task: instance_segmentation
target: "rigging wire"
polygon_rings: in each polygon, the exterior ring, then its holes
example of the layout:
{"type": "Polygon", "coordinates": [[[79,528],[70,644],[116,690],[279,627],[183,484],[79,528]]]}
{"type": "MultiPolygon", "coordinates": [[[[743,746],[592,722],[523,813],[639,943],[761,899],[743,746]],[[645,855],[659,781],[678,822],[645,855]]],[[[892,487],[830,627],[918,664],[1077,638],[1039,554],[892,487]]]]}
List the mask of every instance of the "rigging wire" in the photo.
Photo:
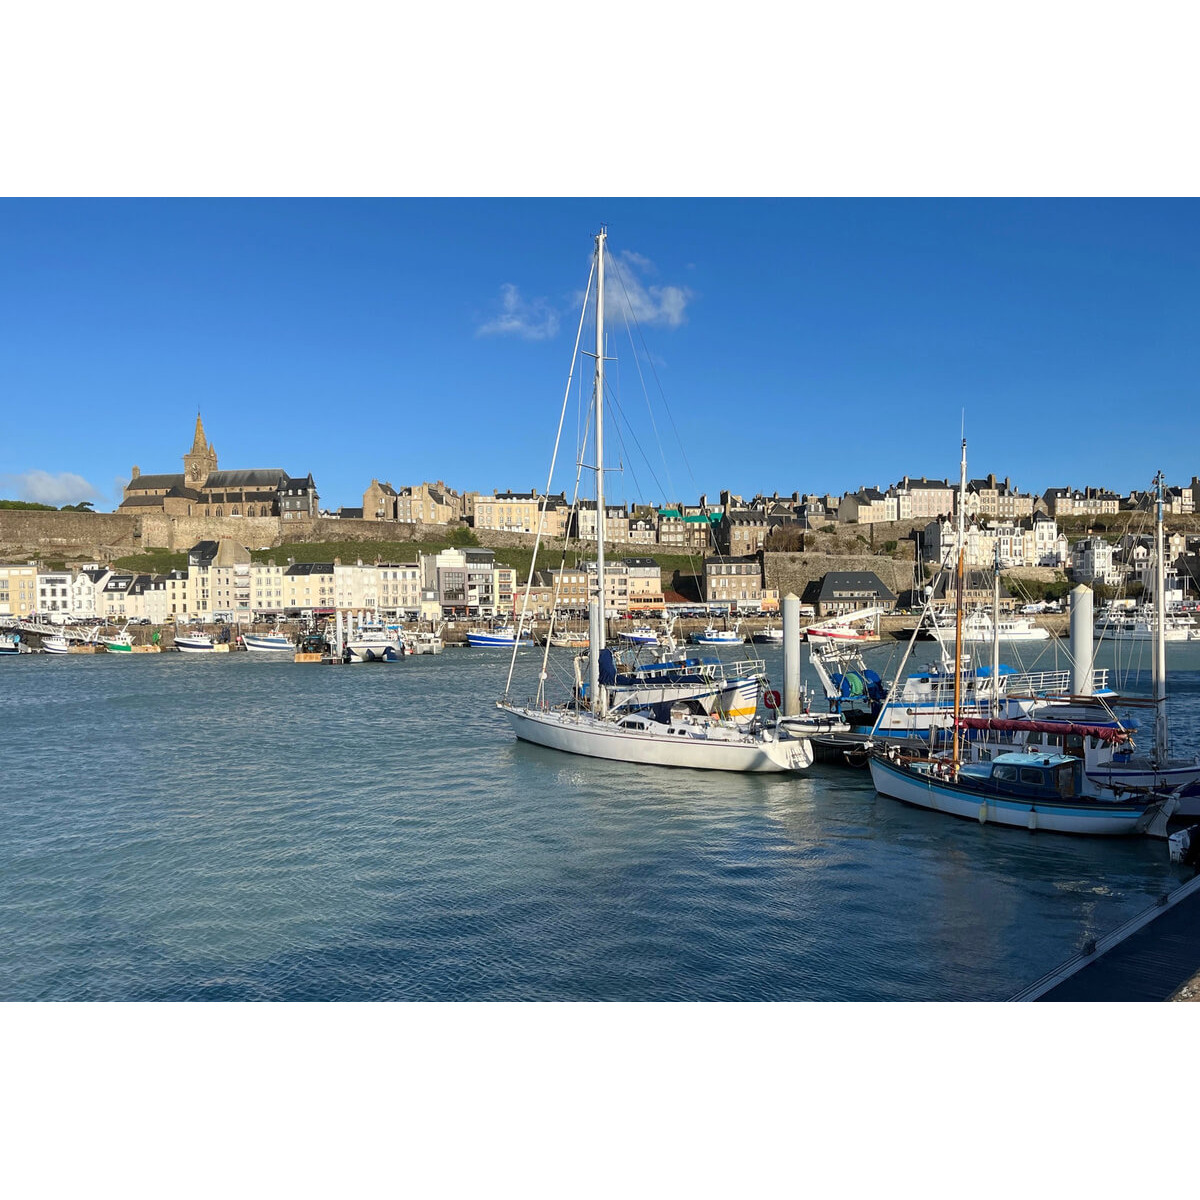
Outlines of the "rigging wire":
{"type": "MultiPolygon", "coordinates": [[[[513,651],[505,686],[505,698],[509,692],[520,646],[520,634],[525,627],[533,575],[533,568],[545,528],[547,510],[560,443],[584,324],[588,298],[591,294],[596,267],[593,263],[584,297],[574,348],[571,359],[571,366],[564,394],[551,462],[529,569],[523,598],[521,614],[515,634],[513,651]]],[[[545,662],[541,673],[545,675],[545,662]]]]}

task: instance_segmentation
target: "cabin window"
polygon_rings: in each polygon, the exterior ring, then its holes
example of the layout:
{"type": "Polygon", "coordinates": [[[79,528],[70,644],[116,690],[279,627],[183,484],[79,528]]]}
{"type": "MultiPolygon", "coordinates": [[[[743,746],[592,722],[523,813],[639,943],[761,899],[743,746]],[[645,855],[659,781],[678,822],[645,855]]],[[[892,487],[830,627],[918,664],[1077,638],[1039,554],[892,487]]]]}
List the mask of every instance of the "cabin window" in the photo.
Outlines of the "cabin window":
{"type": "Polygon", "coordinates": [[[993,779],[1003,781],[1015,781],[1017,777],[1017,772],[1016,768],[1008,764],[995,764],[993,768],[993,779]]]}
{"type": "Polygon", "coordinates": [[[1036,786],[1042,786],[1045,781],[1041,770],[1034,768],[1022,768],[1020,772],[1020,781],[1024,784],[1036,786]]]}

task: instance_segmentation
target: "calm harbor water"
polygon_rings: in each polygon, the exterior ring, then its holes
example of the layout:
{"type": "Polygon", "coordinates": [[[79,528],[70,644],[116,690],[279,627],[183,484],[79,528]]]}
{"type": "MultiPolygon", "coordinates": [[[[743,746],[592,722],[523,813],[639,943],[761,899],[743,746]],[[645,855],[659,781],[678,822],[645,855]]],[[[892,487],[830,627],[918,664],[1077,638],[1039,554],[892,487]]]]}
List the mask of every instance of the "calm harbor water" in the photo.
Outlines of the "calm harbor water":
{"type": "MultiPolygon", "coordinates": [[[[0,998],[7,1000],[1003,1000],[1191,875],[1170,865],[1163,841],[1071,838],[998,829],[911,809],[873,793],[868,773],[818,766],[802,777],[746,777],[599,763],[517,743],[492,702],[504,686],[505,652],[450,651],[393,665],[319,666],[267,661],[256,655],[25,656],[0,662],[4,770],[0,778],[0,998]]],[[[1200,753],[1200,644],[1170,647],[1172,736],[1177,750],[1200,753]]],[[[773,679],[782,680],[780,652],[764,651],[773,679]]],[[[523,650],[519,672],[530,678],[538,658],[523,650]]],[[[894,651],[882,647],[871,654],[882,667],[894,651]]]]}

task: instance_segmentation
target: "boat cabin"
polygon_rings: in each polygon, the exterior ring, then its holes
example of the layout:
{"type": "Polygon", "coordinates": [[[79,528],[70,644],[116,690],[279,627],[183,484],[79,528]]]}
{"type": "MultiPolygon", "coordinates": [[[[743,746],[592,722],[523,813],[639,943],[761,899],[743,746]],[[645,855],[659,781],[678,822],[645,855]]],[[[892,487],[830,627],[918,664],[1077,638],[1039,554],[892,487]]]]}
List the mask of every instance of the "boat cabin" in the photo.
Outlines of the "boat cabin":
{"type": "Polygon", "coordinates": [[[960,768],[960,776],[968,778],[973,788],[1001,795],[1012,795],[1027,799],[1053,800],[1077,797],[1082,793],[1082,761],[1073,755],[1010,752],[998,755],[990,761],[967,764],[960,768]]]}

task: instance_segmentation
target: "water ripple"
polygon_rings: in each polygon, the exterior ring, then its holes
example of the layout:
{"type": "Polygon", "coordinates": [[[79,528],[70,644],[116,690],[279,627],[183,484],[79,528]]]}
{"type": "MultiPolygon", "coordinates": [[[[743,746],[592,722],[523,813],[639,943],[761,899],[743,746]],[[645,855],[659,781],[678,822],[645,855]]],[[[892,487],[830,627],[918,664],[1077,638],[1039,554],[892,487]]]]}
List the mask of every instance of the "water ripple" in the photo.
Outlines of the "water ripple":
{"type": "MultiPolygon", "coordinates": [[[[494,656],[450,652],[394,665],[336,669],[259,661],[255,656],[33,657],[0,663],[7,762],[0,784],[0,998],[94,1000],[595,1000],[836,1000],[993,999],[1007,996],[1151,901],[1174,879],[1161,844],[1030,836],[919,812],[875,796],[866,774],[818,768],[803,778],[721,776],[583,761],[516,742],[491,702],[505,668],[494,656]]],[[[1200,704],[1200,672],[1188,673],[1174,698],[1192,743],[1200,704]]]]}

